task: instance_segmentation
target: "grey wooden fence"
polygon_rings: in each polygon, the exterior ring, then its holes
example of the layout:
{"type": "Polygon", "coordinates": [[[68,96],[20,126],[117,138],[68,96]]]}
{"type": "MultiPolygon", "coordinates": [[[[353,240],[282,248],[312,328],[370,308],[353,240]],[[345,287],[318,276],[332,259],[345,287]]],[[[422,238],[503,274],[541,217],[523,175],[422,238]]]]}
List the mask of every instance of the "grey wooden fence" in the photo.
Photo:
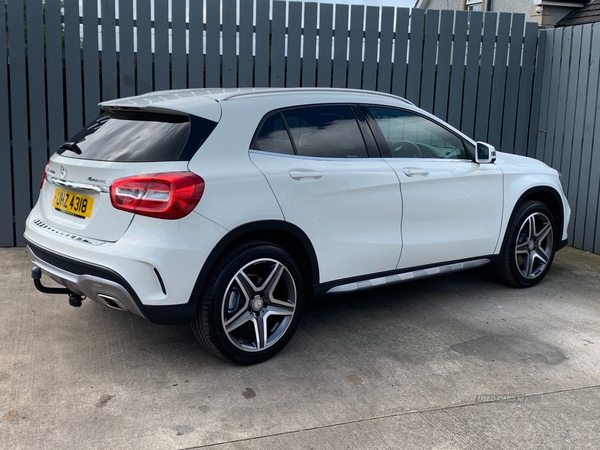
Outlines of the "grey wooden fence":
{"type": "Polygon", "coordinates": [[[480,140],[487,140],[503,151],[530,154],[536,148],[537,130],[537,104],[533,97],[542,90],[540,77],[536,77],[538,44],[537,25],[525,22],[523,15],[412,10],[405,9],[256,0],[192,0],[186,12],[185,0],[145,0],[119,1],[117,10],[115,0],[85,1],[66,0],[61,11],[61,0],[26,0],[7,0],[5,8],[0,8],[0,21],[7,29],[0,36],[0,246],[21,245],[25,218],[38,195],[40,175],[48,158],[66,138],[96,116],[98,101],[163,89],[191,87],[280,86],[328,86],[373,89],[403,96],[480,140]]]}
{"type": "Polygon", "coordinates": [[[573,212],[568,234],[572,246],[600,254],[600,104],[599,100],[600,66],[600,23],[542,31],[541,40],[544,44],[544,69],[540,109],[537,146],[535,156],[563,173],[563,184],[573,212]]]}

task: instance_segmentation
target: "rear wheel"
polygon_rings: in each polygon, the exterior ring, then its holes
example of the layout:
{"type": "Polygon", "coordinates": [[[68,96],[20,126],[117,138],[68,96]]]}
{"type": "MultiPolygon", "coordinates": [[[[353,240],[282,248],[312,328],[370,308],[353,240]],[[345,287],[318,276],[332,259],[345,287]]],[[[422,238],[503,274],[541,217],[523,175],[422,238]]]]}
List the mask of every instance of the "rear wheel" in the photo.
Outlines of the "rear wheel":
{"type": "Polygon", "coordinates": [[[502,249],[502,260],[495,268],[496,275],[506,283],[518,287],[530,287],[540,282],[548,272],[553,261],[555,250],[555,238],[556,228],[553,216],[548,207],[541,202],[533,201],[526,201],[517,207],[508,226],[502,249]]]}
{"type": "Polygon", "coordinates": [[[304,291],[301,273],[293,259],[281,248],[265,242],[251,242],[239,246],[228,252],[213,269],[201,299],[201,306],[191,327],[199,342],[208,349],[226,358],[241,364],[254,364],[265,360],[275,355],[289,342],[297,326],[304,302],[304,291]]]}

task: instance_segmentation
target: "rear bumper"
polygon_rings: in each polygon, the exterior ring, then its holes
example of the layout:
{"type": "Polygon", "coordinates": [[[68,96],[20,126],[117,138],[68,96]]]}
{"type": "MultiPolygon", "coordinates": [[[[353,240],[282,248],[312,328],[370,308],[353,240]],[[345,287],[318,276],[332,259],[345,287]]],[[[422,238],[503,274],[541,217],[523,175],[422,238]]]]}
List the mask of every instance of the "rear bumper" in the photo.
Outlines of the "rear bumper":
{"type": "Polygon", "coordinates": [[[106,268],[95,266],[56,254],[31,243],[27,241],[27,248],[33,264],[41,269],[43,273],[72,292],[99,303],[104,304],[112,308],[131,312],[145,317],[140,308],[141,302],[131,287],[122,277],[106,268]]]}
{"type": "Polygon", "coordinates": [[[116,309],[126,310],[156,323],[167,324],[180,324],[192,321],[196,311],[197,297],[194,287],[201,269],[210,251],[227,231],[195,212],[182,219],[170,221],[164,221],[141,216],[136,216],[123,236],[116,242],[99,241],[63,232],[54,227],[45,225],[40,216],[37,204],[27,219],[24,236],[33,263],[41,269],[43,278],[50,277],[71,292],[116,309]]]}
{"type": "Polygon", "coordinates": [[[134,290],[129,283],[117,273],[107,268],[90,264],[60,255],[27,242],[27,248],[33,264],[41,269],[42,273],[72,292],[114,309],[130,312],[143,317],[154,323],[163,324],[185,324],[191,322],[195,315],[197,303],[193,301],[180,305],[152,306],[143,304],[134,290]]]}

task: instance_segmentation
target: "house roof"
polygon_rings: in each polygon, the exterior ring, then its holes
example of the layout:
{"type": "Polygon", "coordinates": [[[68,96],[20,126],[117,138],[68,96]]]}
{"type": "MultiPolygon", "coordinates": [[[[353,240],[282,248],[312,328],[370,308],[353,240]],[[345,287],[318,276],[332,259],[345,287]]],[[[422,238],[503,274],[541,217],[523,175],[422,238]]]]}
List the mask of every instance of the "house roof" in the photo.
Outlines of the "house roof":
{"type": "Polygon", "coordinates": [[[574,10],[557,22],[556,27],[561,27],[586,24],[591,23],[600,22],[600,2],[596,0],[592,0],[582,7],[574,10]]]}

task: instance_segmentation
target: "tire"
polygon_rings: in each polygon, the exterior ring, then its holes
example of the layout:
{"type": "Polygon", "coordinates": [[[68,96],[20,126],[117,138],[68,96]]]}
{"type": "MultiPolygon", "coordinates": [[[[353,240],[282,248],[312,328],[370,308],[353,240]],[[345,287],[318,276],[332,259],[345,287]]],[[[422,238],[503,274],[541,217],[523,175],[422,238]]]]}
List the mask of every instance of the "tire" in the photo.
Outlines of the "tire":
{"type": "Polygon", "coordinates": [[[202,346],[218,355],[237,363],[247,365],[259,363],[272,357],[285,347],[296,330],[304,304],[304,287],[302,275],[295,261],[281,248],[265,242],[248,242],[234,248],[223,256],[212,271],[209,277],[200,301],[198,312],[192,324],[193,333],[202,346]]]}
{"type": "Polygon", "coordinates": [[[501,260],[494,268],[494,272],[501,281],[512,286],[523,288],[536,285],[545,277],[549,270],[553,261],[556,247],[556,234],[557,230],[553,215],[546,205],[537,201],[526,201],[516,207],[508,225],[501,252],[501,260]]]}

